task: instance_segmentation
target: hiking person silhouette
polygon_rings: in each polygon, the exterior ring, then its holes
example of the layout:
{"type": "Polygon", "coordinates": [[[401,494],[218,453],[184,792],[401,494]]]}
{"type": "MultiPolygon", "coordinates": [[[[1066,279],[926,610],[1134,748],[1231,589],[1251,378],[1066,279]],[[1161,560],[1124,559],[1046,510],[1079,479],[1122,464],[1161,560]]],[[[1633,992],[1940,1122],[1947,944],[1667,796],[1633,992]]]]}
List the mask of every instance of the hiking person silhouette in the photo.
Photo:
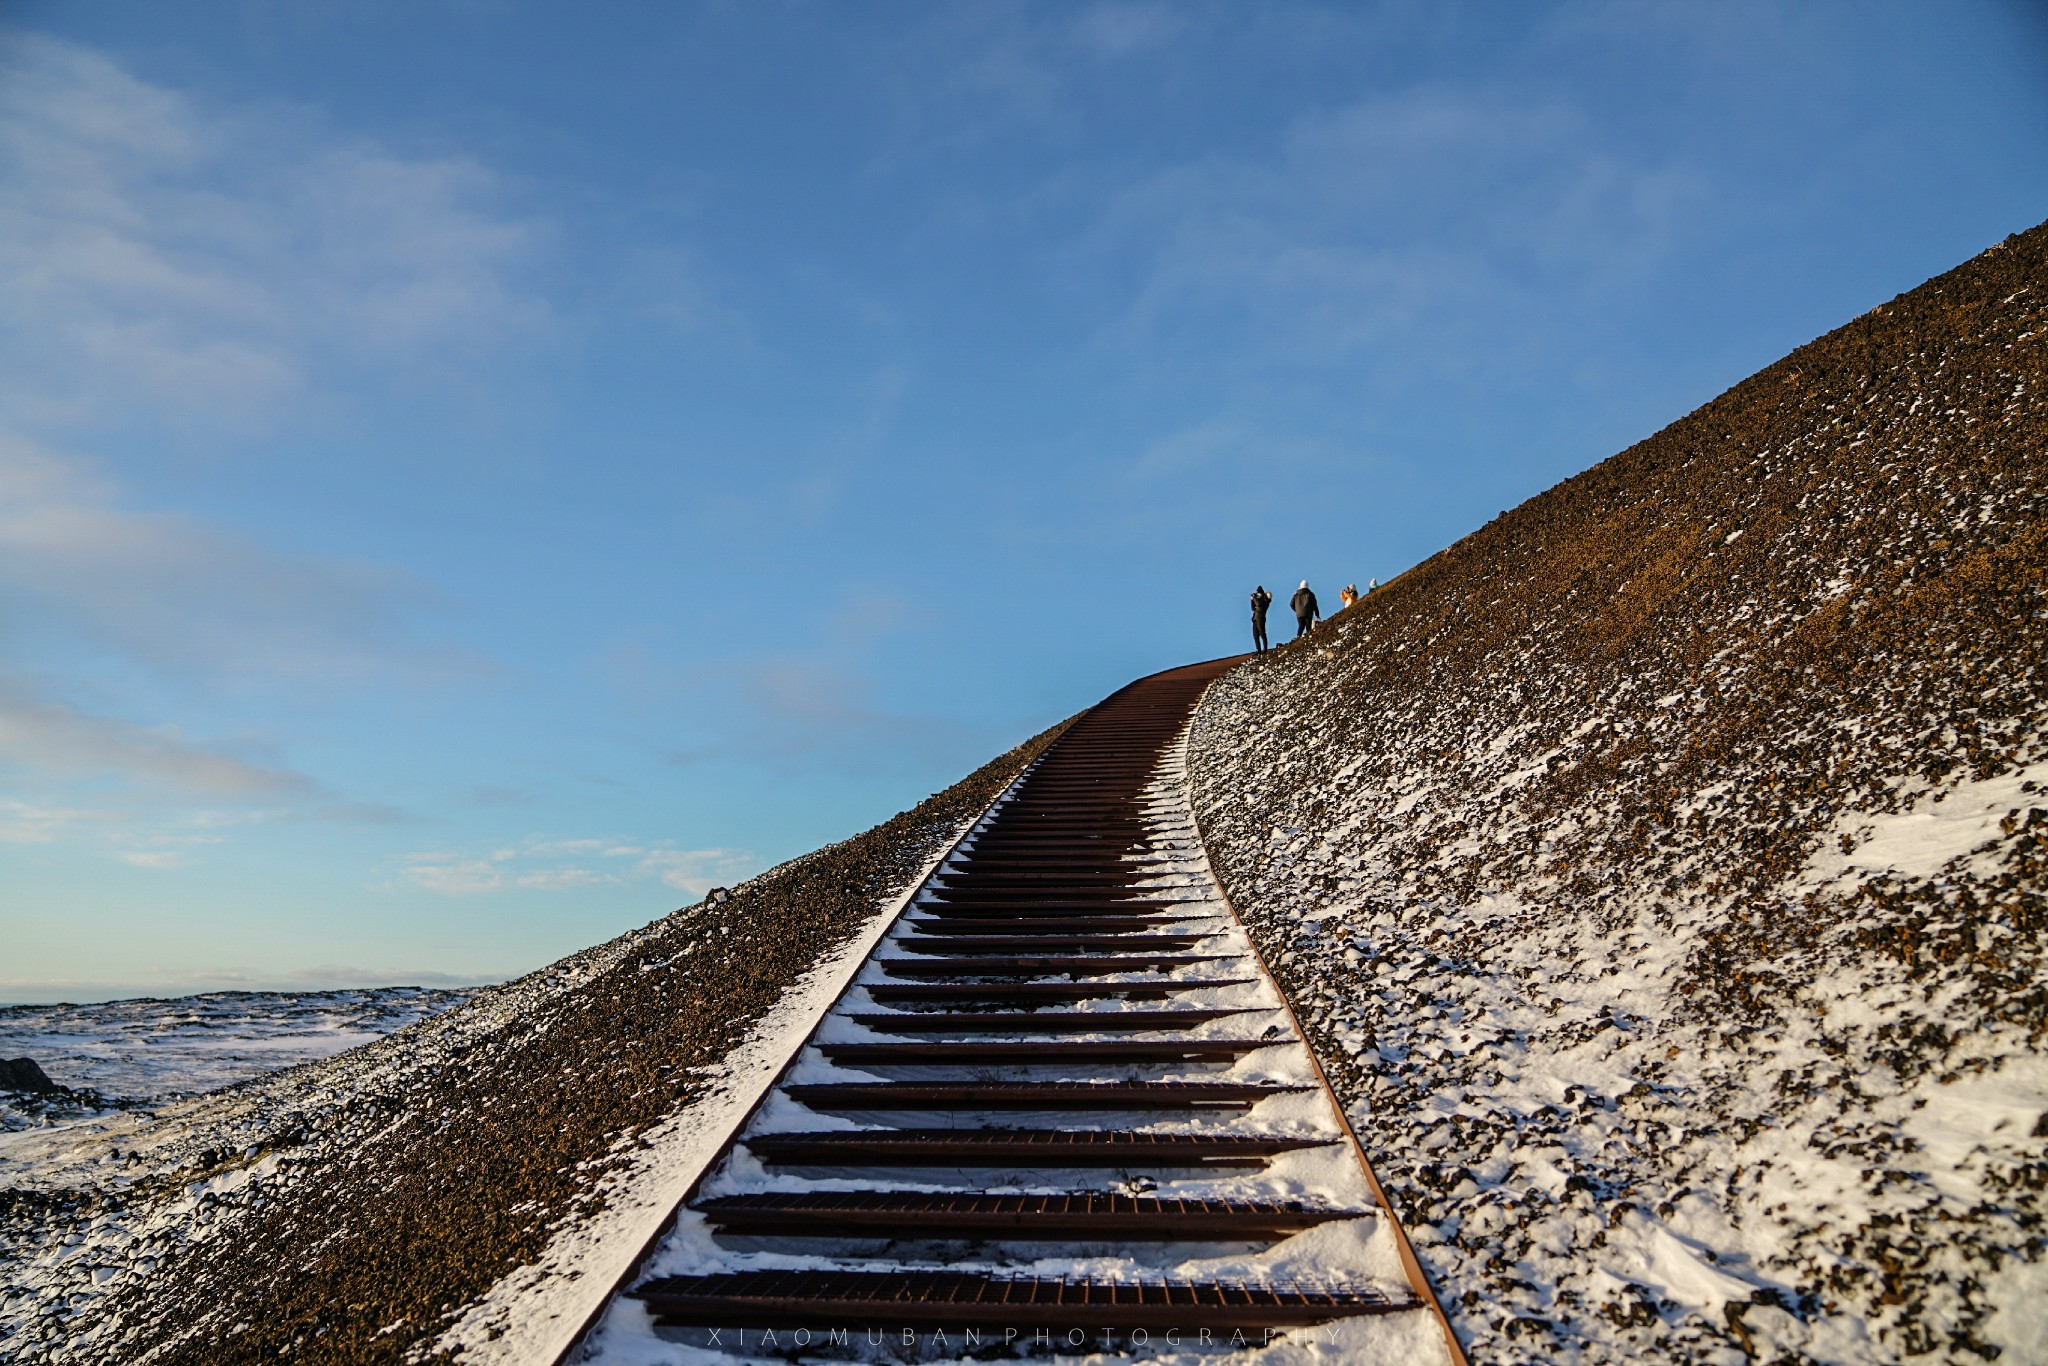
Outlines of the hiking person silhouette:
{"type": "Polygon", "coordinates": [[[1272,595],[1264,589],[1262,585],[1257,585],[1250,596],[1252,633],[1256,652],[1264,652],[1269,648],[1268,644],[1266,624],[1267,611],[1272,601],[1272,595]]]}
{"type": "Polygon", "coordinates": [[[1305,579],[1290,600],[1290,605],[1297,618],[1297,640],[1308,633],[1320,616],[1317,600],[1305,579]]]}

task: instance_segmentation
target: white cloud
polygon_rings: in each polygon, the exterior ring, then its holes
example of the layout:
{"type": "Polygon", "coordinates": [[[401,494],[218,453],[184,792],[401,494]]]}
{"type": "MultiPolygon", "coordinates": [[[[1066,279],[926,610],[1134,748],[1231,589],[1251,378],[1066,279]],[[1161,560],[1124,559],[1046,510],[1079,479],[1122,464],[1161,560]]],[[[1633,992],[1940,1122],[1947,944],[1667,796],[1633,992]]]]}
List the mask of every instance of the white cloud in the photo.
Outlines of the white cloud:
{"type": "MultiPolygon", "coordinates": [[[[0,678],[0,761],[66,780],[114,776],[134,786],[222,800],[282,803],[290,814],[388,820],[390,809],[343,800],[266,754],[260,741],[197,734],[158,685],[202,685],[208,710],[224,685],[331,689],[394,676],[413,681],[477,675],[478,661],[419,640],[415,620],[446,605],[414,578],[381,564],[282,552],[182,513],[144,508],[92,464],[16,434],[25,427],[72,420],[160,425],[182,417],[261,416],[308,394],[308,375],[356,365],[405,369],[523,332],[544,319],[516,282],[545,233],[535,220],[503,211],[506,186],[486,169],[459,158],[410,156],[326,131],[302,109],[214,106],[136,77],[98,52],[18,31],[0,42],[0,355],[0,604],[10,674],[0,678]]],[[[54,839],[62,823],[13,824],[54,839]]]]}
{"type": "Polygon", "coordinates": [[[513,880],[513,885],[521,889],[553,891],[568,890],[615,882],[620,879],[589,868],[565,866],[538,870],[518,874],[513,880]]]}
{"type": "Polygon", "coordinates": [[[79,826],[90,827],[121,819],[116,813],[84,808],[44,805],[10,798],[0,800],[0,844],[52,844],[79,826]]]}
{"type": "Polygon", "coordinates": [[[752,860],[745,853],[720,849],[688,851],[668,849],[657,849],[646,853],[637,866],[638,872],[657,876],[664,885],[687,892],[700,893],[714,884],[741,880],[752,860]]]}
{"type": "Polygon", "coordinates": [[[1096,138],[1086,116],[1102,82],[1129,82],[1133,60],[1158,56],[1185,36],[1210,27],[1213,15],[1193,6],[1146,0],[1100,0],[1080,7],[1000,3],[930,7],[925,24],[913,27],[891,59],[908,63],[899,80],[907,97],[930,102],[918,129],[918,138],[959,146],[1002,140],[1021,126],[1059,129],[1096,138]]]}
{"type": "Polygon", "coordinates": [[[1294,472],[1308,472],[1344,459],[1356,464],[1359,456],[1306,438],[1278,434],[1243,421],[1217,419],[1174,430],[1148,443],[1120,473],[1124,481],[1169,491],[1192,500],[1189,488],[1230,487],[1247,477],[1270,481],[1294,472]]]}
{"type": "Polygon", "coordinates": [[[702,699],[692,712],[716,719],[715,735],[669,748],[668,760],[682,766],[713,760],[736,760],[790,773],[814,772],[826,766],[861,774],[898,764],[954,764],[984,741],[954,718],[894,711],[876,703],[874,678],[829,647],[814,653],[763,654],[730,659],[708,667],[666,672],[644,654],[613,656],[618,684],[635,698],[672,704],[677,696],[702,699]]]}
{"type": "Polygon", "coordinates": [[[461,158],[412,157],[330,134],[302,111],[280,108],[217,108],[137,78],[90,48],[19,32],[0,47],[0,308],[11,320],[0,347],[15,416],[93,418],[105,399],[133,418],[138,404],[187,416],[264,413],[304,391],[313,368],[337,360],[404,364],[449,346],[486,346],[540,324],[543,312],[514,282],[544,233],[534,220],[504,212],[505,186],[489,170],[461,158]]]}
{"type": "Polygon", "coordinates": [[[696,893],[719,881],[736,881],[753,862],[744,852],[722,849],[684,850],[661,844],[646,846],[602,839],[530,839],[515,847],[502,847],[480,854],[441,851],[408,854],[401,864],[400,877],[416,886],[448,896],[466,896],[511,890],[556,891],[623,885],[654,879],[671,888],[696,893]]]}
{"type": "Polygon", "coordinates": [[[1188,14],[1181,7],[1155,2],[1140,3],[1134,0],[1089,5],[1074,18],[1072,36],[1079,49],[1101,60],[1120,60],[1163,46],[1182,31],[1188,14]]]}
{"type": "MultiPolygon", "coordinates": [[[[533,858],[594,854],[612,847],[612,841],[600,839],[571,839],[569,840],[531,841],[522,847],[523,855],[533,858]]],[[[510,851],[504,851],[502,856],[511,857],[510,851]]]]}
{"type": "Polygon", "coordinates": [[[193,861],[189,855],[177,850],[129,850],[118,855],[121,860],[135,866],[153,869],[172,870],[191,866],[193,861]]]}
{"type": "MultiPolygon", "coordinates": [[[[132,507],[118,484],[89,464],[0,429],[0,621],[13,671],[0,674],[0,763],[56,784],[41,797],[60,806],[65,784],[113,779],[131,791],[245,805],[239,813],[201,813],[219,821],[295,816],[385,823],[402,814],[373,802],[352,802],[279,759],[261,737],[204,736],[162,720],[181,689],[197,697],[194,714],[213,710],[224,690],[288,686],[300,699],[393,678],[409,682],[475,679],[487,667],[459,651],[418,639],[413,622],[444,605],[425,587],[384,566],[277,552],[194,518],[132,507]]],[[[11,827],[53,840],[82,822],[15,822],[11,827]]]]}
{"type": "Polygon", "coordinates": [[[0,845],[69,845],[139,867],[168,870],[192,866],[195,862],[192,849],[224,843],[226,837],[214,832],[227,826],[276,817],[278,812],[249,812],[189,811],[167,822],[145,819],[132,810],[115,807],[67,807],[8,798],[0,800],[0,845]]]}
{"type": "Polygon", "coordinates": [[[402,875],[420,887],[449,896],[472,895],[496,890],[505,885],[505,874],[495,857],[474,858],[444,853],[419,853],[406,856],[402,875]]]}

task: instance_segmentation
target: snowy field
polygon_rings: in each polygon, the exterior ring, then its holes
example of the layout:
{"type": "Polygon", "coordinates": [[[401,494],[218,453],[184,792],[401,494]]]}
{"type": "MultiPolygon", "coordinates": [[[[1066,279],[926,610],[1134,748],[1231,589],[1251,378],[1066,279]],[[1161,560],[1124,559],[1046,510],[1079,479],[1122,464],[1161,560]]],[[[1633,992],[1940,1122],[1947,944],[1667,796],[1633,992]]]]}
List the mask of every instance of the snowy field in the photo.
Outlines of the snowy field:
{"type": "Polygon", "coordinates": [[[0,1007],[0,1058],[32,1058],[55,1084],[81,1095],[61,1098],[37,1098],[0,1090],[0,1131],[33,1127],[107,1108],[146,1105],[212,1090],[337,1054],[462,1003],[474,990],[394,987],[304,993],[226,992],[170,999],[144,998],[83,1005],[63,1004],[0,1007]]]}

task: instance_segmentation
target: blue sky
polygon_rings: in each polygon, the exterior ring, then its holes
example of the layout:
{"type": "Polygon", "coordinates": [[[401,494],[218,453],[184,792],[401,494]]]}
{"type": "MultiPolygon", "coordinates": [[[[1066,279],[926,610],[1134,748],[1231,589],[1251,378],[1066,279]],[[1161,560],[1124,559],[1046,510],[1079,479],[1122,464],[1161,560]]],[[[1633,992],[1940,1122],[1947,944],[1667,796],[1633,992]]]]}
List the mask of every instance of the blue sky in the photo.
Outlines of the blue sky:
{"type": "Polygon", "coordinates": [[[0,1000],[502,978],[602,939],[776,861],[881,820],[1139,673],[1242,649],[1247,591],[1388,577],[1518,502],[1663,425],[1793,347],[2048,215],[2048,27],[2028,4],[1023,4],[15,3],[0,21],[0,1000]]]}

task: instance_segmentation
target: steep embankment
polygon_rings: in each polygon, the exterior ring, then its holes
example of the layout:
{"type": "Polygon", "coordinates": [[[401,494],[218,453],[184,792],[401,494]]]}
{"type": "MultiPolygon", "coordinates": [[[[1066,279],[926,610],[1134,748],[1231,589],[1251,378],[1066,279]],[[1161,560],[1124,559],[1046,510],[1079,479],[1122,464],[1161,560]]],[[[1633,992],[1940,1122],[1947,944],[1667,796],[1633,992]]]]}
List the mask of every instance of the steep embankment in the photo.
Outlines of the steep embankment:
{"type": "Polygon", "coordinates": [[[592,1218],[648,1133],[714,1088],[719,1064],[814,966],[857,937],[1058,732],[1057,727],[985,766],[967,779],[868,832],[784,864],[737,888],[729,900],[685,909],[359,1050],[149,1115],[47,1138],[41,1155],[10,1147],[10,1178],[32,1171],[33,1183],[0,1193],[0,1359],[25,1362],[228,1364],[259,1361],[394,1362],[429,1349],[444,1330],[514,1270],[540,1262],[556,1235],[592,1218]]]}
{"type": "Polygon", "coordinates": [[[1500,517],[1296,645],[1219,679],[1198,714],[1189,765],[1198,817],[1220,874],[1295,998],[1468,1342],[1485,1362],[1807,1360],[2048,1360],[2048,1159],[2048,961],[2048,228],[2034,229],[1808,345],[1656,435],[1500,517]]]}

